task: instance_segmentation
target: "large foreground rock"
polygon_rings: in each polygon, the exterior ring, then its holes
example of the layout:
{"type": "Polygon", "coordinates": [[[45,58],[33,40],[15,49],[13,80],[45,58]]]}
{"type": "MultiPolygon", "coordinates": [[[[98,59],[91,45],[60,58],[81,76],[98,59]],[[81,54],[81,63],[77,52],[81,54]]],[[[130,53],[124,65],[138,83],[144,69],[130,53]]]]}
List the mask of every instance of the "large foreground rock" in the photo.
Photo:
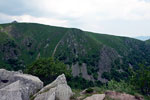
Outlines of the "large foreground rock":
{"type": "Polygon", "coordinates": [[[64,74],[63,74],[59,76],[58,75],[57,79],[50,84],[41,89],[38,93],[34,95],[35,97],[35,99],[33,100],[70,100],[70,98],[73,94],[71,89],[67,84],[66,78],[64,74]]]}
{"type": "Polygon", "coordinates": [[[28,87],[24,87],[21,81],[17,81],[1,89],[0,90],[0,100],[29,100],[29,96],[28,87]]]}
{"type": "Polygon", "coordinates": [[[29,100],[30,95],[33,95],[34,94],[43,87],[43,82],[37,77],[31,75],[20,73],[21,72],[8,71],[4,69],[0,69],[0,100],[29,100]]]}
{"type": "Polygon", "coordinates": [[[105,96],[105,94],[95,94],[91,96],[84,99],[85,100],[104,100],[105,96]]]}

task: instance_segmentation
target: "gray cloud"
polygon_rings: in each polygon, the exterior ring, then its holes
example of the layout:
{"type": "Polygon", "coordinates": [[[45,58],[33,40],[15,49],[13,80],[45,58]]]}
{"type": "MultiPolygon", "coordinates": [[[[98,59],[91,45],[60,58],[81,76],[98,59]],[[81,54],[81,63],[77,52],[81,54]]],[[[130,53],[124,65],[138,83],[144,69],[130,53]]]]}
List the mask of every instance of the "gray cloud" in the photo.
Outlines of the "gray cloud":
{"type": "Polygon", "coordinates": [[[123,0],[125,1],[117,0],[65,0],[0,0],[0,23],[8,22],[10,21],[17,20],[23,22],[34,22],[46,24],[51,25],[63,26],[80,28],[86,30],[90,31],[99,32],[118,35],[129,36],[150,35],[150,28],[149,30],[150,22],[150,4],[149,0],[123,0]]]}
{"type": "Polygon", "coordinates": [[[21,0],[0,0],[0,12],[5,14],[12,15],[19,15],[24,14],[24,13],[29,11],[28,7],[27,9],[26,6],[25,7],[24,2],[21,0]]]}

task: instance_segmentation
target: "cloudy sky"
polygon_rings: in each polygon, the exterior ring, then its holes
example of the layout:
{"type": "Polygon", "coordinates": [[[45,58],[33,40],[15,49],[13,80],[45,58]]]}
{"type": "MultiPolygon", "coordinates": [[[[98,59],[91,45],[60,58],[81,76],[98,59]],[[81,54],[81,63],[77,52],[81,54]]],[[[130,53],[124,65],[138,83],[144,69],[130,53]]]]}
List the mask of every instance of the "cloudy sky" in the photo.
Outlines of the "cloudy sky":
{"type": "Polygon", "coordinates": [[[69,27],[80,28],[80,29],[94,32],[110,34],[124,36],[150,36],[150,0],[0,0],[0,23],[5,23],[10,22],[14,20],[16,20],[20,22],[32,22],[45,24],[59,26],[69,27]]]}

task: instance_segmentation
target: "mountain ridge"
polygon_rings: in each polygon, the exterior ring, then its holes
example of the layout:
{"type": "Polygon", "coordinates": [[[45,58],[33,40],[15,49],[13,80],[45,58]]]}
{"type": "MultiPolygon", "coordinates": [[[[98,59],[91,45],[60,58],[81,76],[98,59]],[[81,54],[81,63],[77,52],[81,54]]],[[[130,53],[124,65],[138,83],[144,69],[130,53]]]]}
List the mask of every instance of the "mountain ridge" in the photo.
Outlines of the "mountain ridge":
{"type": "Polygon", "coordinates": [[[149,66],[149,47],[146,42],[131,38],[127,37],[116,36],[83,31],[79,29],[73,28],[68,28],[45,25],[33,23],[10,23],[8,24],[0,24],[0,37],[3,37],[0,40],[0,52],[1,50],[0,57],[0,61],[1,67],[6,67],[10,69],[16,70],[23,69],[29,64],[38,58],[43,57],[48,57],[53,56],[53,57],[62,61],[69,66],[72,71],[73,76],[76,77],[76,76],[85,78],[85,79],[94,81],[99,80],[104,82],[108,80],[113,77],[117,78],[116,73],[122,77],[121,75],[128,76],[128,68],[131,67],[136,68],[139,63],[145,63],[149,66]],[[124,70],[121,73],[120,70],[124,70]]]}

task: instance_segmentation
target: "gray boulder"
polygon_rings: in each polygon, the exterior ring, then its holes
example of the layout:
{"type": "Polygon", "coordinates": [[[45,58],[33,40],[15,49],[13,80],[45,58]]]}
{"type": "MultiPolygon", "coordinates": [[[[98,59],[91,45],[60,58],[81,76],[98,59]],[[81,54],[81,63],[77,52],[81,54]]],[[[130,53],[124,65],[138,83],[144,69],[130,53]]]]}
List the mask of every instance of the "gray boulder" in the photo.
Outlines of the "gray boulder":
{"type": "Polygon", "coordinates": [[[110,97],[111,99],[120,100],[143,100],[145,99],[141,96],[136,95],[136,96],[124,93],[122,93],[114,91],[106,91],[105,93],[107,97],[110,97]]]}
{"type": "Polygon", "coordinates": [[[30,95],[33,95],[34,94],[43,87],[43,82],[37,77],[31,75],[20,73],[21,72],[8,71],[4,69],[0,69],[0,95],[1,99],[0,100],[29,100],[30,95]]]}
{"type": "Polygon", "coordinates": [[[104,100],[105,96],[105,94],[95,94],[91,96],[84,99],[85,100],[104,100]]]}
{"type": "Polygon", "coordinates": [[[24,86],[21,81],[17,81],[1,89],[0,90],[0,98],[1,96],[0,100],[29,100],[29,94],[28,90],[29,88],[28,87],[24,87],[24,86]]]}
{"type": "Polygon", "coordinates": [[[70,98],[73,94],[71,88],[66,84],[61,84],[57,86],[56,89],[55,93],[56,99],[57,100],[70,100],[70,98]]]}
{"type": "Polygon", "coordinates": [[[55,94],[56,88],[53,88],[47,91],[43,91],[43,93],[38,94],[35,98],[34,100],[55,100],[55,94]]]}
{"type": "Polygon", "coordinates": [[[0,69],[0,88],[2,88],[16,81],[14,75],[15,74],[17,74],[17,72],[12,72],[14,71],[11,72],[4,69],[0,69]]]}
{"type": "Polygon", "coordinates": [[[70,98],[73,94],[71,89],[67,84],[66,78],[64,74],[63,74],[59,76],[58,76],[55,81],[54,81],[50,84],[41,89],[38,93],[34,95],[35,97],[35,99],[33,100],[70,100],[70,98]]]}
{"type": "Polygon", "coordinates": [[[24,86],[29,88],[29,92],[31,96],[32,95],[38,92],[43,86],[43,82],[37,77],[31,75],[25,74],[16,74],[15,77],[16,80],[20,80],[24,85],[24,86]]]}

